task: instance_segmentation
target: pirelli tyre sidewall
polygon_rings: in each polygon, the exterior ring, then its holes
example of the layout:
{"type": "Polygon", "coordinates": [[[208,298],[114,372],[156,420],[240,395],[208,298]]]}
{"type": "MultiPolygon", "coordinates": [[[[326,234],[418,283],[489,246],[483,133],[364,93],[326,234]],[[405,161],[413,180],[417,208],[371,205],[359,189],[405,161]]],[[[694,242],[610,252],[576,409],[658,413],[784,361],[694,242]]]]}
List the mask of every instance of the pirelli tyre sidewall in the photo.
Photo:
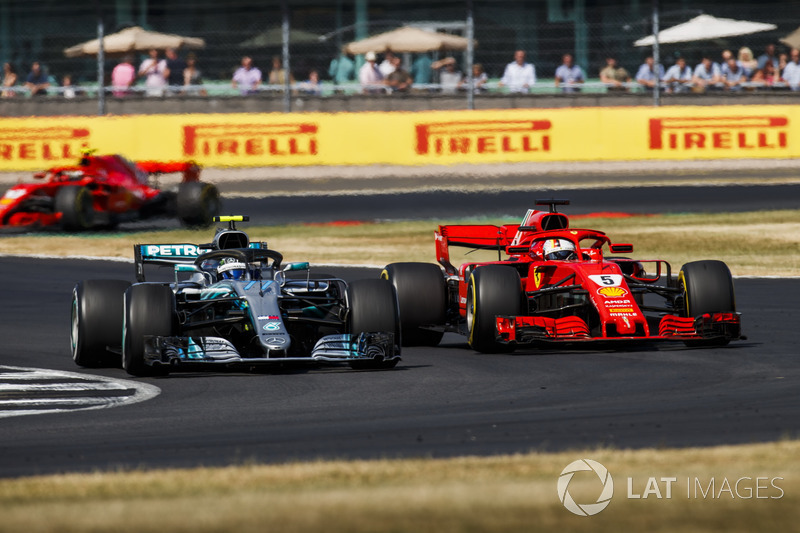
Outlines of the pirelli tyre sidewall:
{"type": "Polygon", "coordinates": [[[133,285],[125,292],[123,334],[123,354],[122,361],[124,369],[130,374],[136,376],[145,376],[165,373],[168,369],[161,367],[151,367],[145,364],[144,360],[145,336],[149,335],[160,336],[175,336],[176,330],[175,297],[169,285],[143,283],[133,285]]]}
{"type": "MultiPolygon", "coordinates": [[[[401,334],[397,300],[394,288],[391,283],[383,279],[365,279],[354,281],[348,285],[346,292],[346,299],[348,307],[348,333],[355,335],[365,332],[394,332],[396,346],[401,343],[401,334]]],[[[367,369],[390,368],[396,366],[398,359],[394,359],[386,361],[353,361],[349,365],[356,369],[367,369]]]]}
{"type": "Polygon", "coordinates": [[[72,295],[70,340],[72,357],[76,364],[83,367],[120,366],[120,356],[108,350],[121,347],[122,335],[125,291],[131,286],[130,282],[119,280],[86,280],[80,282],[74,287],[72,295]]]}
{"type": "Polygon", "coordinates": [[[468,287],[466,316],[467,322],[469,344],[475,350],[485,353],[496,353],[512,351],[514,346],[495,342],[496,320],[497,315],[512,316],[517,316],[521,314],[523,301],[520,276],[514,268],[501,265],[486,265],[475,268],[470,275],[468,287]]]}
{"type": "Polygon", "coordinates": [[[443,273],[439,266],[431,263],[404,262],[387,265],[381,274],[381,278],[390,282],[394,286],[397,296],[402,334],[403,346],[435,346],[440,343],[444,331],[434,331],[420,326],[444,326],[447,308],[447,290],[443,273]]]}
{"type": "Polygon", "coordinates": [[[54,211],[61,214],[61,225],[64,230],[69,231],[81,231],[89,229],[93,226],[95,216],[92,193],[87,187],[75,186],[62,186],[57,189],[54,200],[54,211]]]}
{"type": "MultiPolygon", "coordinates": [[[[678,276],[679,286],[683,288],[684,306],[682,310],[683,314],[688,317],[696,317],[708,313],[724,313],[736,311],[734,286],[730,270],[724,262],[716,260],[702,260],[684,264],[678,276]]],[[[704,341],[689,341],[685,344],[692,346],[715,345],[723,345],[729,343],[728,339],[704,341]]]]}

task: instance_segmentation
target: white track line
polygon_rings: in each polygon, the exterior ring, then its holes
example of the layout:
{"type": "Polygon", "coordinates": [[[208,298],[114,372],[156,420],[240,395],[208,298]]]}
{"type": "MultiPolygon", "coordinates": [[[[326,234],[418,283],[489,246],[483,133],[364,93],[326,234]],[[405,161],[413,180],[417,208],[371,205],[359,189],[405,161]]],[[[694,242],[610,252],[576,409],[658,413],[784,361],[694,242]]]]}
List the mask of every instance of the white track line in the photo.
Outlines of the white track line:
{"type": "Polygon", "coordinates": [[[142,402],[156,397],[161,391],[158,387],[145,383],[87,374],[36,368],[5,366],[0,366],[0,393],[19,391],[28,392],[39,392],[62,391],[66,392],[87,391],[131,390],[134,392],[127,396],[99,396],[80,398],[26,398],[0,399],[0,406],[74,406],[70,408],[55,407],[47,409],[0,410],[0,418],[28,415],[79,411],[110,408],[142,402]],[[69,380],[69,383],[21,383],[26,380],[32,381],[47,380],[69,380]],[[6,383],[10,381],[18,383],[6,383]]]}

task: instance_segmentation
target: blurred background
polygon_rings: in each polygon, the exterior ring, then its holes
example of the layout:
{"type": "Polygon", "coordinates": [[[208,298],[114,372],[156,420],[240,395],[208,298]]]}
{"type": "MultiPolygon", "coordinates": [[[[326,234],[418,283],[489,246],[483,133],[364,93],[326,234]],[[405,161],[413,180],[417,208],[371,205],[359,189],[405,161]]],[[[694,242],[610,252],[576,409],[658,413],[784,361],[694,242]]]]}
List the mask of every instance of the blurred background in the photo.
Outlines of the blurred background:
{"type": "MultiPolygon", "coordinates": [[[[251,56],[266,78],[275,55],[281,54],[282,1],[227,0],[117,0],[101,2],[90,0],[1,0],[0,5],[0,59],[14,67],[23,81],[34,61],[40,62],[56,85],[68,74],[74,84],[92,84],[97,82],[97,65],[95,57],[65,57],[64,49],[97,37],[98,18],[103,21],[106,35],[134,25],[156,31],[202,38],[206,46],[193,52],[205,83],[222,91],[231,91],[230,80],[243,55],[251,56]]],[[[652,33],[653,2],[641,0],[613,1],[587,0],[473,0],[472,7],[474,16],[475,62],[482,64],[490,80],[498,80],[517,49],[525,50],[540,80],[552,79],[564,53],[572,53],[589,81],[596,80],[607,56],[611,56],[634,77],[645,56],[652,52],[649,47],[635,47],[633,42],[652,33]]],[[[290,46],[292,76],[298,81],[307,79],[312,68],[318,71],[323,82],[330,81],[329,66],[343,45],[352,41],[409,24],[428,29],[464,36],[467,2],[451,0],[427,1],[403,0],[286,0],[292,32],[290,46]]],[[[660,29],[682,23],[702,13],[722,17],[776,24],[776,30],[731,38],[662,45],[661,56],[665,69],[682,55],[693,68],[705,51],[718,61],[722,50],[749,47],[757,58],[769,42],[777,45],[779,52],[788,52],[790,47],[778,41],[800,27],[800,1],[772,0],[753,2],[725,0],[705,1],[659,1],[660,29]]],[[[105,63],[106,77],[121,58],[109,56],[105,63]]],[[[463,51],[452,54],[463,71],[467,65],[463,51]]],[[[408,70],[417,55],[408,54],[403,59],[408,70]]],[[[427,54],[433,62],[443,55],[438,51],[427,54]]],[[[134,63],[137,67],[146,56],[137,52],[134,63]]],[[[360,65],[363,56],[353,58],[360,65]]]]}

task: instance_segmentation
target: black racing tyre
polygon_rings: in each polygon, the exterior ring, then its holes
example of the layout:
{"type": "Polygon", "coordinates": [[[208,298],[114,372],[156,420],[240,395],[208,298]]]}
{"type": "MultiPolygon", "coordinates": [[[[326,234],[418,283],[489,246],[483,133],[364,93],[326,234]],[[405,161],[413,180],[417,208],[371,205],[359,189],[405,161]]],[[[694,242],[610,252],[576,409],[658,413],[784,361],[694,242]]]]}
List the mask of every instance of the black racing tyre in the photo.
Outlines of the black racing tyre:
{"type": "Polygon", "coordinates": [[[387,264],[380,277],[391,282],[397,294],[403,346],[437,346],[442,339],[443,331],[435,331],[420,328],[420,326],[429,325],[443,326],[446,320],[447,302],[447,290],[443,273],[437,265],[429,263],[406,262],[387,264]]]}
{"type": "Polygon", "coordinates": [[[212,184],[200,182],[186,182],[179,185],[176,202],[177,208],[177,215],[183,224],[190,227],[197,226],[204,227],[210,225],[214,216],[219,215],[221,204],[220,196],[216,187],[212,184]]]}
{"type": "Polygon", "coordinates": [[[54,200],[54,211],[62,214],[61,223],[62,228],[67,231],[81,231],[89,229],[93,226],[95,215],[91,191],[87,187],[73,186],[62,186],[57,191],[54,200]]]}
{"type": "MultiPolygon", "coordinates": [[[[349,284],[347,288],[346,299],[348,303],[348,330],[350,334],[358,334],[364,332],[393,332],[395,337],[395,344],[399,346],[401,337],[396,295],[392,284],[382,279],[365,279],[355,281],[349,284]]],[[[388,361],[380,360],[373,360],[351,361],[350,366],[355,369],[378,369],[393,368],[399,362],[396,358],[388,361]]]]}
{"type": "MultiPolygon", "coordinates": [[[[724,262],[715,260],[702,260],[684,264],[678,276],[679,284],[684,289],[684,304],[683,315],[689,317],[696,317],[708,313],[724,313],[736,311],[734,286],[730,270],[724,262]]],[[[727,339],[715,339],[707,341],[687,341],[687,345],[695,346],[700,345],[724,345],[728,343],[727,339]]]]}
{"type": "Polygon", "coordinates": [[[123,368],[130,374],[136,376],[147,376],[166,373],[167,369],[163,367],[152,367],[145,364],[144,359],[145,335],[168,336],[174,335],[176,330],[176,320],[174,295],[169,286],[156,284],[137,284],[130,287],[125,293],[125,309],[123,329],[123,355],[122,360],[123,368]]]}
{"type": "Polygon", "coordinates": [[[496,325],[496,315],[517,316],[521,314],[523,300],[520,276],[514,268],[500,265],[486,265],[474,269],[469,279],[466,308],[469,345],[475,350],[484,353],[499,353],[513,351],[513,345],[497,343],[495,339],[496,325]]]}
{"type": "Polygon", "coordinates": [[[119,355],[109,351],[108,347],[119,348],[122,344],[122,339],[124,308],[124,294],[131,284],[121,280],[87,280],[79,282],[73,289],[70,336],[72,357],[76,364],[83,367],[120,366],[119,355]]]}
{"type": "Polygon", "coordinates": [[[724,262],[715,260],[703,260],[684,264],[679,274],[679,278],[684,289],[685,310],[686,316],[694,317],[708,313],[735,312],[735,295],[733,281],[729,268],[724,262]]]}

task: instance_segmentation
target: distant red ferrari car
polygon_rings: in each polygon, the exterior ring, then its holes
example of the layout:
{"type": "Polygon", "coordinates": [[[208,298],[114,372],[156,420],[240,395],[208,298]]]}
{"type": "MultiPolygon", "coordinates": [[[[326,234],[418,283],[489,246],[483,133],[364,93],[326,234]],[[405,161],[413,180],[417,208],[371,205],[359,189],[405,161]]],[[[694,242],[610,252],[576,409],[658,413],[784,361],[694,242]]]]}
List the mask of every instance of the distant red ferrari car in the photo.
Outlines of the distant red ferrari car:
{"type": "Polygon", "coordinates": [[[391,281],[397,291],[403,345],[437,345],[446,330],[467,335],[471,347],[480,352],[508,352],[521,345],[568,344],[610,342],[684,341],[687,345],[716,346],[741,338],[740,314],[736,312],[734,287],[729,268],[721,261],[705,260],[686,263],[675,277],[667,261],[632,259],[611,254],[630,254],[634,249],[632,244],[613,244],[604,232],[587,229],[573,229],[567,216],[556,211],[556,205],[568,205],[568,200],[540,200],[536,205],[549,205],[549,211],[529,210],[521,224],[440,226],[435,234],[437,259],[444,268],[428,263],[393,263],[384,268],[382,277],[391,281]],[[453,246],[497,251],[497,261],[469,261],[457,267],[450,262],[450,250],[453,246]]]}
{"type": "Polygon", "coordinates": [[[208,225],[219,212],[220,198],[216,186],[199,181],[200,167],[192,162],[165,162],[145,161],[133,162],[120,155],[95,155],[86,151],[76,166],[55,167],[33,175],[39,181],[32,183],[21,183],[9,188],[0,200],[0,227],[59,227],[69,231],[78,231],[101,227],[113,227],[121,222],[158,217],[177,217],[185,224],[191,226],[208,225]],[[160,189],[155,178],[158,174],[183,172],[183,179],[176,189],[160,189]]]}

